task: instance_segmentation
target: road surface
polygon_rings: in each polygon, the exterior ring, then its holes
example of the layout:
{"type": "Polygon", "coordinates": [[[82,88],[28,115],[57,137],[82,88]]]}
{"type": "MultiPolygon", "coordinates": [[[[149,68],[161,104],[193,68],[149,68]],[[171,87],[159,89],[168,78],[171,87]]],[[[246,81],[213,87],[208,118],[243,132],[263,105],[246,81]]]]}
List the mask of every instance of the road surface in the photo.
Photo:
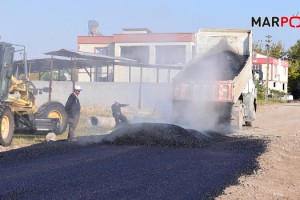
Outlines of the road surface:
{"type": "Polygon", "coordinates": [[[43,143],[4,152],[0,153],[0,199],[110,199],[173,199],[213,199],[221,194],[227,186],[238,183],[238,176],[255,173],[259,168],[256,159],[265,149],[266,141],[258,138],[236,137],[221,137],[214,141],[200,147],[187,148],[181,147],[144,146],[103,144],[99,143],[86,145],[72,144],[62,141],[43,143]]]}

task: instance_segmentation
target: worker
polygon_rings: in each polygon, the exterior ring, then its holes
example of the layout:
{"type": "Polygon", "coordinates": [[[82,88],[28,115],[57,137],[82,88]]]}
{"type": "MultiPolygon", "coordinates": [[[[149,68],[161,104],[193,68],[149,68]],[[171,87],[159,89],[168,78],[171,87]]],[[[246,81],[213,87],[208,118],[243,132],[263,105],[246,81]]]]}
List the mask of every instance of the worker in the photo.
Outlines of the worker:
{"type": "Polygon", "coordinates": [[[121,107],[125,107],[129,105],[130,104],[120,104],[120,103],[117,99],[114,104],[111,106],[112,112],[112,114],[115,120],[115,127],[118,127],[122,124],[120,123],[127,124],[128,122],[127,118],[126,116],[122,114],[121,109],[121,107]]]}
{"type": "Polygon", "coordinates": [[[68,141],[73,142],[75,141],[75,130],[79,121],[80,115],[80,108],[81,110],[80,102],[78,96],[82,90],[80,86],[76,85],[74,88],[73,93],[70,94],[66,103],[65,108],[69,118],[68,125],[69,123],[68,141]]]}

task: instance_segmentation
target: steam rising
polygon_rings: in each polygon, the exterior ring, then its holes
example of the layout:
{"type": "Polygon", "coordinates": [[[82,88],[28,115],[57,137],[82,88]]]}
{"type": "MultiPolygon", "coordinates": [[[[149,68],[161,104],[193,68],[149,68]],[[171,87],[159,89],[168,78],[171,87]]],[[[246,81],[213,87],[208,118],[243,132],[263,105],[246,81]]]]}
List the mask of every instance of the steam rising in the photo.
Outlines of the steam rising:
{"type": "MultiPolygon", "coordinates": [[[[231,132],[230,122],[232,106],[231,102],[218,102],[207,101],[201,98],[188,101],[174,101],[171,109],[170,101],[167,97],[165,101],[160,100],[155,106],[154,110],[150,113],[150,117],[137,117],[130,120],[131,124],[123,127],[108,134],[80,138],[78,142],[82,144],[94,143],[120,145],[139,145],[150,146],[173,147],[180,147],[189,148],[200,147],[216,139],[215,135],[207,133],[216,132],[226,134],[231,132]],[[157,114],[161,117],[160,119],[157,114]]],[[[184,83],[188,84],[192,82],[202,81],[206,84],[215,84],[216,81],[222,81],[233,80],[236,75],[241,71],[248,57],[239,55],[232,50],[226,41],[221,41],[219,44],[203,55],[195,57],[186,66],[174,79],[174,83],[184,83]]],[[[92,125],[103,124],[107,124],[108,127],[113,125],[109,122],[114,120],[112,119],[106,121],[102,118],[93,117],[91,120],[92,125]]],[[[153,92],[148,92],[149,96],[149,101],[154,99],[158,95],[164,95],[160,94],[153,95],[153,92]]]]}
{"type": "MultiPolygon", "coordinates": [[[[247,60],[247,56],[239,55],[232,50],[225,40],[223,40],[216,46],[209,51],[204,55],[198,56],[191,60],[181,72],[175,77],[174,82],[177,83],[185,83],[190,84],[191,82],[204,81],[206,85],[213,85],[215,81],[222,81],[233,80],[235,76],[239,73],[247,60]]],[[[178,125],[179,125],[195,129],[200,131],[206,130],[210,130],[225,133],[230,133],[230,123],[232,103],[206,101],[203,99],[199,98],[188,101],[179,101],[173,102],[173,114],[178,125]]],[[[214,92],[212,91],[208,89],[208,92],[214,92]]],[[[203,95],[210,95],[208,93],[203,95]]]]}

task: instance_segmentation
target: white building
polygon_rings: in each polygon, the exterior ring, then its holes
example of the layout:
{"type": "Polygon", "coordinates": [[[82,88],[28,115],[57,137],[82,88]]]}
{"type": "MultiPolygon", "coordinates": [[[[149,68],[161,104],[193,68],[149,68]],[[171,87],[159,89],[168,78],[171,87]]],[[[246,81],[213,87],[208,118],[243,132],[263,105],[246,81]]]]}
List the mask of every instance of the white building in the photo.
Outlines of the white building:
{"type": "Polygon", "coordinates": [[[171,68],[155,68],[155,66],[182,66],[193,57],[195,46],[195,33],[152,33],[149,29],[143,28],[136,28],[132,29],[123,29],[123,33],[110,36],[97,35],[83,36],[78,36],[78,51],[97,53],[103,55],[133,59],[142,65],[153,65],[152,68],[146,67],[117,66],[92,69],[93,78],[91,79],[87,73],[83,70],[79,71],[79,81],[103,81],[126,82],[137,82],[142,79],[145,82],[169,82],[172,77],[179,71],[177,70],[171,70],[171,68]],[[141,69],[143,75],[141,76],[141,69]]]}
{"type": "MultiPolygon", "coordinates": [[[[89,74],[84,70],[79,70],[78,81],[82,82],[87,81],[135,82],[143,81],[144,82],[169,82],[178,72],[178,68],[174,69],[166,67],[161,68],[158,66],[182,66],[190,60],[195,55],[195,33],[154,33],[146,28],[129,28],[123,29],[123,33],[106,36],[99,34],[91,34],[88,36],[78,36],[77,42],[78,44],[78,50],[83,52],[98,53],[105,56],[120,57],[132,59],[137,61],[142,65],[138,66],[122,66],[118,65],[103,67],[91,68],[89,74]]],[[[268,88],[273,89],[287,93],[288,79],[288,62],[276,58],[270,57],[269,62],[269,75],[268,88]]],[[[253,69],[260,74],[261,82],[266,83],[267,71],[267,56],[259,53],[253,53],[253,69]]]]}
{"type": "MultiPolygon", "coordinates": [[[[283,60],[270,57],[269,59],[269,63],[268,88],[280,91],[287,93],[288,81],[288,62],[283,60]]],[[[253,53],[253,57],[252,61],[253,65],[253,69],[260,74],[260,80],[264,83],[266,83],[267,77],[267,62],[268,64],[267,56],[262,54],[257,53],[253,53]]]]}

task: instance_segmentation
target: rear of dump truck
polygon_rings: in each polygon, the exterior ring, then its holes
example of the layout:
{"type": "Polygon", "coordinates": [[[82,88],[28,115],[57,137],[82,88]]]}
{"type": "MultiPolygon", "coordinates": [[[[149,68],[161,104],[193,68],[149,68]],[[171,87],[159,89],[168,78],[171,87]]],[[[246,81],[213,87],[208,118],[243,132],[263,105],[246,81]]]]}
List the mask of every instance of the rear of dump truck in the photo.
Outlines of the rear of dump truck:
{"type": "Polygon", "coordinates": [[[196,33],[196,55],[173,80],[172,96],[173,104],[173,118],[175,122],[181,125],[189,125],[193,128],[214,130],[217,127],[232,127],[240,129],[244,125],[251,125],[255,117],[256,103],[256,91],[252,73],[252,32],[248,30],[207,29],[203,29],[196,33]]]}

